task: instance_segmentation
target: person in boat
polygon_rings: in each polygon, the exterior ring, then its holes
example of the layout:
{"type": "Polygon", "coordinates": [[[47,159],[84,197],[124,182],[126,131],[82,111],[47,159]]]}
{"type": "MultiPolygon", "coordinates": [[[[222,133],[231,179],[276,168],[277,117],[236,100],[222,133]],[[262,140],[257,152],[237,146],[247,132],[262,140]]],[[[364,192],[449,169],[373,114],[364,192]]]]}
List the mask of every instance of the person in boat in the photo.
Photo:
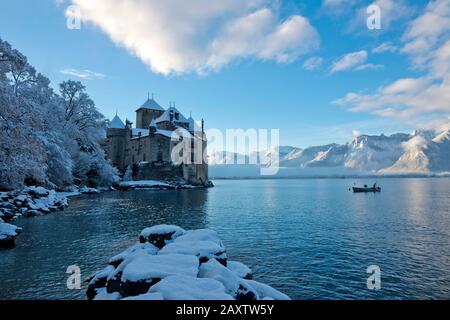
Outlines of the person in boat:
{"type": "Polygon", "coordinates": [[[376,189],[377,188],[377,184],[375,183],[374,182],[373,188],[376,189]]]}

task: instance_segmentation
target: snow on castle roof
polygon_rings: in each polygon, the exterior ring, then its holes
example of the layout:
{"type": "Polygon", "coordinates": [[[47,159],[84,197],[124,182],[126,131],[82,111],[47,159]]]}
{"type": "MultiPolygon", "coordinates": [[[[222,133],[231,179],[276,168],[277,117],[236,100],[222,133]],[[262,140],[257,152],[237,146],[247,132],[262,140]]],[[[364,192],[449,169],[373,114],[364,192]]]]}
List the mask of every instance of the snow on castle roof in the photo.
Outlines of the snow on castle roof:
{"type": "Polygon", "coordinates": [[[120,118],[116,115],[112,120],[110,123],[110,128],[119,129],[124,129],[125,127],[125,125],[120,118]]]}
{"type": "Polygon", "coordinates": [[[170,107],[158,118],[156,119],[156,123],[158,123],[166,121],[170,121],[170,114],[173,113],[174,115],[177,114],[179,115],[179,118],[177,119],[174,118],[173,121],[185,123],[189,123],[189,121],[183,116],[179,110],[174,107],[170,107]]]}
{"type": "Polygon", "coordinates": [[[138,110],[143,109],[149,109],[153,110],[164,111],[164,108],[159,105],[153,98],[148,98],[146,102],[139,108],[138,109],[138,110]]]}

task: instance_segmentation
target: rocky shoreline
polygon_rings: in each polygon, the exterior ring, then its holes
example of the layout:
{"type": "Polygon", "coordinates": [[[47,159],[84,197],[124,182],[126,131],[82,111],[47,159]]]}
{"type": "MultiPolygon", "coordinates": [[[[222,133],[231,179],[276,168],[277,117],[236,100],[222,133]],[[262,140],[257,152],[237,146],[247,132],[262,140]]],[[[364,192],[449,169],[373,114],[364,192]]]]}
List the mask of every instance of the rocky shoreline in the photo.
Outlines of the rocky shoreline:
{"type": "Polygon", "coordinates": [[[242,263],[228,260],[224,245],[215,231],[208,229],[191,230],[187,231],[177,226],[167,225],[158,225],[143,230],[140,235],[138,243],[110,259],[108,265],[101,271],[91,277],[86,294],[89,300],[220,300],[289,300],[288,296],[267,285],[254,281],[251,269],[242,263]]]}
{"type": "Polygon", "coordinates": [[[8,223],[5,223],[23,217],[28,217],[44,215],[52,212],[64,210],[68,205],[68,201],[66,196],[53,190],[49,190],[42,187],[30,186],[32,187],[27,187],[20,191],[0,192],[0,247],[9,248],[14,247],[17,236],[21,233],[22,229],[8,223]]]}

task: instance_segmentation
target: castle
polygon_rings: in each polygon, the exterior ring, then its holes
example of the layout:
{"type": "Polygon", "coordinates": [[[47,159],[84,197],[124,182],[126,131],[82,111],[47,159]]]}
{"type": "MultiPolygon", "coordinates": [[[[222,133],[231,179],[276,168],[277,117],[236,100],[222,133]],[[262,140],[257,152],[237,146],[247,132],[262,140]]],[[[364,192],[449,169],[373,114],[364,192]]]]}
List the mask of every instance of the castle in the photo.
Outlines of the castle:
{"type": "Polygon", "coordinates": [[[206,186],[208,182],[208,166],[201,155],[206,154],[207,142],[204,132],[204,124],[199,128],[192,117],[186,119],[172,104],[166,110],[156,102],[153,97],[149,96],[146,102],[136,110],[136,128],[132,128],[132,123],[128,120],[124,123],[117,115],[112,119],[107,130],[107,137],[103,144],[107,157],[117,168],[121,175],[131,175],[134,180],[159,180],[183,182],[189,184],[206,186]],[[185,161],[174,161],[172,155],[174,148],[180,147],[180,143],[188,143],[191,148],[184,152],[191,152],[182,157],[185,161]],[[181,138],[177,133],[181,131],[185,134],[181,138]]]}

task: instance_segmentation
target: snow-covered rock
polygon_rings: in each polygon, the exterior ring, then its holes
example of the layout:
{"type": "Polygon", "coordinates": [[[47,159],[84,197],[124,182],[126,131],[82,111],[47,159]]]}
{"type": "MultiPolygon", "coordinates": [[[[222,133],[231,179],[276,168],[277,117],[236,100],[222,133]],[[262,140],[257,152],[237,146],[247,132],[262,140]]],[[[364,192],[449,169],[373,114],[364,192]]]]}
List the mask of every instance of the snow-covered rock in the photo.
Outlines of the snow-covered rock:
{"type": "Polygon", "coordinates": [[[256,290],[259,296],[262,300],[290,300],[290,298],[286,295],[265,284],[252,280],[249,280],[248,282],[250,286],[256,290]]]}
{"type": "Polygon", "coordinates": [[[201,229],[189,231],[178,237],[172,242],[163,247],[158,254],[190,254],[198,257],[201,263],[207,262],[211,259],[215,259],[226,266],[227,262],[227,258],[224,247],[218,235],[215,231],[208,229],[201,229]]]}
{"type": "Polygon", "coordinates": [[[80,193],[85,194],[96,194],[100,192],[100,191],[95,188],[91,188],[84,186],[86,187],[82,187],[79,191],[80,193]]]}
{"type": "Polygon", "coordinates": [[[218,281],[224,285],[227,294],[229,294],[237,300],[259,300],[259,297],[255,289],[250,286],[247,281],[239,277],[233,272],[229,269],[225,267],[216,260],[211,260],[201,265],[198,276],[201,278],[207,278],[214,279],[218,281]]]}
{"type": "Polygon", "coordinates": [[[250,280],[253,278],[252,271],[249,267],[244,264],[240,262],[234,261],[228,261],[227,263],[227,267],[239,277],[245,279],[250,280]]]}
{"type": "Polygon", "coordinates": [[[185,232],[183,229],[177,226],[169,225],[159,225],[154,227],[145,228],[141,233],[139,239],[141,243],[149,242],[155,246],[160,249],[167,244],[167,243],[184,234],[185,232]]]}
{"type": "Polygon", "coordinates": [[[173,254],[169,255],[153,255],[141,253],[129,257],[122,262],[113,273],[109,275],[106,287],[109,294],[117,290],[124,297],[137,295],[146,293],[152,285],[157,283],[166,277],[172,275],[183,275],[195,277],[198,272],[199,261],[197,257],[190,255],[173,254]]]}
{"type": "Polygon", "coordinates": [[[208,229],[186,231],[177,226],[169,225],[161,225],[143,229],[140,235],[140,242],[111,258],[107,267],[93,276],[89,281],[87,292],[88,299],[103,300],[174,300],[184,299],[193,300],[225,300],[236,299],[241,300],[272,299],[287,299],[287,296],[268,286],[247,280],[251,277],[251,270],[242,263],[231,261],[227,264],[225,248],[216,231],[208,229]]]}
{"type": "Polygon", "coordinates": [[[115,266],[113,267],[118,267],[125,259],[133,255],[136,255],[142,253],[152,254],[152,255],[157,253],[158,252],[158,248],[148,242],[144,243],[138,243],[127,249],[123,252],[113,257],[109,260],[109,264],[115,266]]]}
{"type": "Polygon", "coordinates": [[[225,293],[225,289],[222,283],[216,280],[212,279],[191,277],[182,275],[173,275],[165,278],[150,288],[149,293],[158,293],[166,300],[233,300],[233,297],[225,293]]]}
{"type": "Polygon", "coordinates": [[[22,229],[14,225],[8,223],[4,223],[2,219],[0,219],[0,247],[9,248],[14,246],[15,245],[15,241],[18,235],[21,233],[22,229]]]}

